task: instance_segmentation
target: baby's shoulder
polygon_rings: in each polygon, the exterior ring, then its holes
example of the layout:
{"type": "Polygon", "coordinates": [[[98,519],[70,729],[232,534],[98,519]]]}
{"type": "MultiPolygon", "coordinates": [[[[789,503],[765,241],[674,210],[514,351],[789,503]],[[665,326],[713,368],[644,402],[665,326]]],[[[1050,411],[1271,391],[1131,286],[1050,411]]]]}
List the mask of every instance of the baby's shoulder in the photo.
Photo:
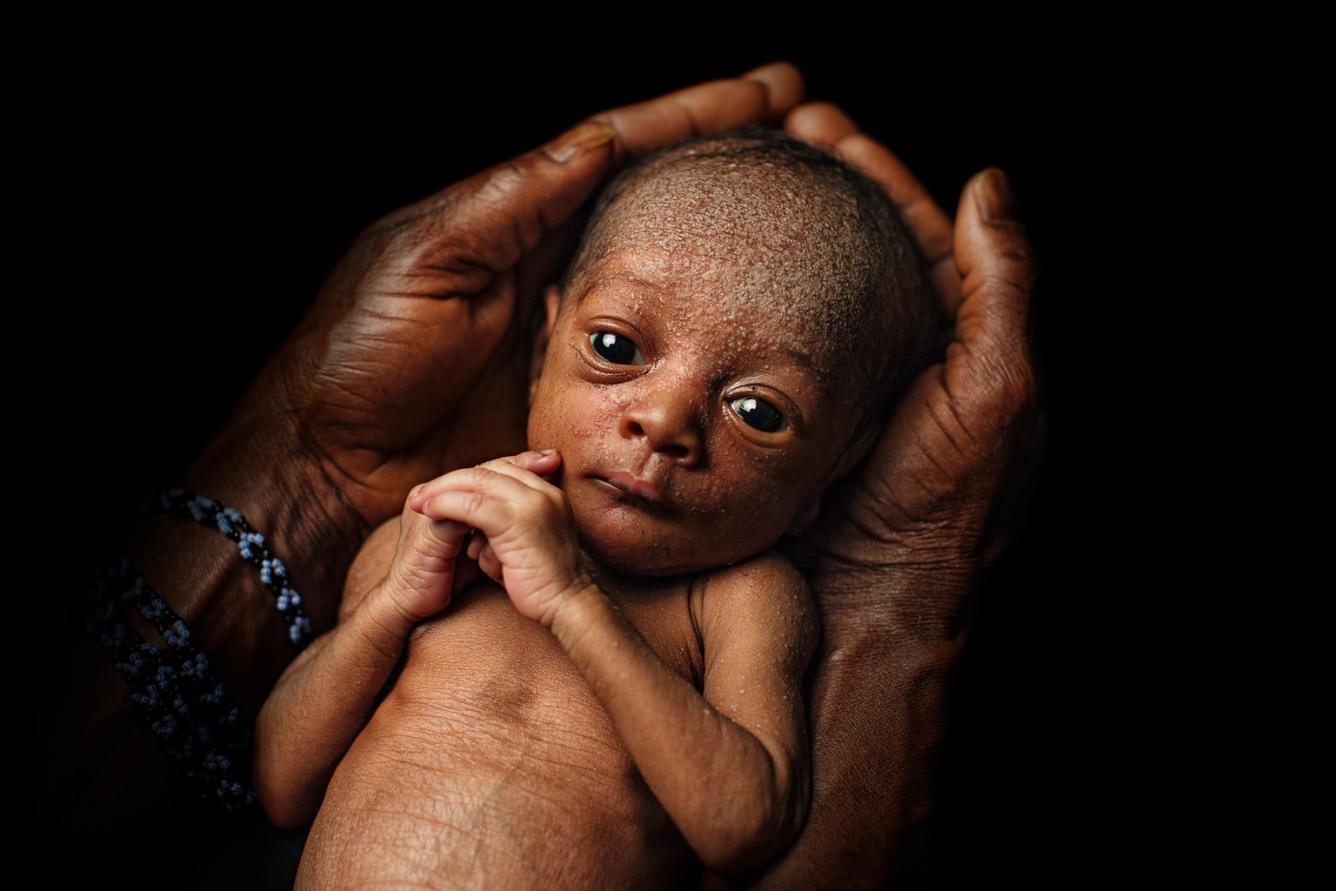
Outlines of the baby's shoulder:
{"type": "Polygon", "coordinates": [[[752,587],[759,584],[772,584],[799,585],[804,583],[802,576],[787,557],[774,546],[757,554],[732,563],[701,572],[696,579],[696,585],[719,588],[732,587],[752,587]]]}
{"type": "Polygon", "coordinates": [[[796,567],[780,552],[773,547],[754,556],[700,573],[693,582],[690,597],[693,616],[702,630],[727,616],[731,620],[759,618],[767,622],[782,620],[804,623],[814,620],[816,606],[805,579],[796,567]]]}

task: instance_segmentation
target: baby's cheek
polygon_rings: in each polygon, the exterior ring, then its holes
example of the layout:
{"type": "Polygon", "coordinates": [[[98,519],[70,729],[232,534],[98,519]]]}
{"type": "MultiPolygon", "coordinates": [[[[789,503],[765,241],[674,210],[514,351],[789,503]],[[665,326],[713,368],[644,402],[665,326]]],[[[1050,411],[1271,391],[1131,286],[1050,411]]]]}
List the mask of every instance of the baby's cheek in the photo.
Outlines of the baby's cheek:
{"type": "Polygon", "coordinates": [[[735,528],[772,517],[775,512],[785,510],[792,503],[794,487],[792,472],[781,462],[758,460],[753,457],[736,473],[714,475],[702,493],[702,509],[732,521],[726,524],[735,528]]]}

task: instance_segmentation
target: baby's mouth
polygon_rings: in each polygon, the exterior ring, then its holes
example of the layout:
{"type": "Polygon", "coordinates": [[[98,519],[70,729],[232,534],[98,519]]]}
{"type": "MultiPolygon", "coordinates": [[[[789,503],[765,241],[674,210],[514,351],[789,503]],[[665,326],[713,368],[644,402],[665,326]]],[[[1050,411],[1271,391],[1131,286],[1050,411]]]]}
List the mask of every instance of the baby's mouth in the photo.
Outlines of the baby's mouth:
{"type": "Polygon", "coordinates": [[[623,472],[614,472],[605,477],[593,476],[592,479],[602,487],[610,490],[623,500],[653,511],[664,513],[671,512],[672,507],[655,486],[623,472]]]}

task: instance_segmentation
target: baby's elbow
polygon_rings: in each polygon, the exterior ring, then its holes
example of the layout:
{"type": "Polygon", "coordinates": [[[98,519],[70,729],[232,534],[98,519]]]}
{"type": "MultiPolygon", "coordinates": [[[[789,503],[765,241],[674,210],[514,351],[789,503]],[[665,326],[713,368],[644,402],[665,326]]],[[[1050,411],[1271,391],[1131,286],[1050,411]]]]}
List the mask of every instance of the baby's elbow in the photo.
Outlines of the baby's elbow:
{"type": "Polygon", "coordinates": [[[255,782],[256,802],[268,820],[277,827],[283,829],[295,829],[305,826],[311,819],[310,809],[298,800],[296,796],[284,793],[275,787],[275,783],[262,781],[257,773],[255,782]]]}
{"type": "Polygon", "coordinates": [[[706,843],[698,847],[697,853],[706,869],[715,874],[734,879],[746,877],[770,863],[786,849],[795,837],[797,828],[790,820],[777,816],[773,810],[752,820],[739,821],[727,830],[718,832],[706,843]]]}
{"type": "Polygon", "coordinates": [[[698,847],[697,852],[704,866],[709,872],[734,880],[745,878],[770,862],[780,852],[774,838],[756,836],[744,838],[733,836],[714,839],[708,844],[698,847]]]}
{"type": "Polygon", "coordinates": [[[269,746],[263,745],[265,739],[257,724],[256,743],[253,752],[252,784],[256,797],[256,802],[268,820],[281,829],[292,829],[304,826],[311,818],[311,809],[301,798],[293,784],[285,779],[291,775],[269,746]]]}

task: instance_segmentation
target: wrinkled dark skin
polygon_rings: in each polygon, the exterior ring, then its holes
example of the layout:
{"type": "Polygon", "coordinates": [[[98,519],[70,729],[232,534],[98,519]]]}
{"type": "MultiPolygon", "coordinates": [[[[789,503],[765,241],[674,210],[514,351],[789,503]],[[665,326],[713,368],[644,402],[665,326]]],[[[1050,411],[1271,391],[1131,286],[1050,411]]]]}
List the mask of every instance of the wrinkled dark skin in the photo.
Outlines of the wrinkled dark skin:
{"type": "MultiPolygon", "coordinates": [[[[934,279],[955,325],[942,362],[921,375],[867,460],[826,502],[825,511],[790,557],[805,571],[822,609],[824,638],[811,681],[814,795],[809,825],[786,855],[756,876],[755,886],[768,887],[879,887],[906,858],[912,832],[931,810],[927,782],[941,729],[943,685],[964,641],[959,623],[975,578],[1005,547],[1006,517],[1028,478],[1017,457],[1034,455],[1040,424],[1027,327],[1035,266],[1022,225],[1004,218],[985,222],[977,204],[986,171],[966,184],[954,224],[899,162],[829,103],[803,103],[803,80],[792,64],[780,63],[588,118],[582,150],[558,164],[552,157],[572,134],[473,176],[369,225],[332,272],[305,318],[261,371],[214,441],[178,483],[233,506],[278,544],[317,634],[332,626],[348,564],[371,529],[402,510],[409,488],[444,472],[523,450],[529,363],[540,288],[558,275],[561,256],[578,235],[578,209],[624,162],[698,132],[721,132],[758,120],[826,145],[885,185],[933,264],[934,279]]],[[[191,626],[246,718],[251,720],[293,653],[267,594],[214,533],[159,517],[138,526],[130,554],[145,578],[191,626]]],[[[156,757],[107,655],[94,644],[75,640],[66,656],[73,669],[95,679],[56,732],[63,754],[105,778],[96,792],[75,783],[52,797],[55,824],[74,837],[112,824],[163,824],[170,772],[156,757]]]]}

